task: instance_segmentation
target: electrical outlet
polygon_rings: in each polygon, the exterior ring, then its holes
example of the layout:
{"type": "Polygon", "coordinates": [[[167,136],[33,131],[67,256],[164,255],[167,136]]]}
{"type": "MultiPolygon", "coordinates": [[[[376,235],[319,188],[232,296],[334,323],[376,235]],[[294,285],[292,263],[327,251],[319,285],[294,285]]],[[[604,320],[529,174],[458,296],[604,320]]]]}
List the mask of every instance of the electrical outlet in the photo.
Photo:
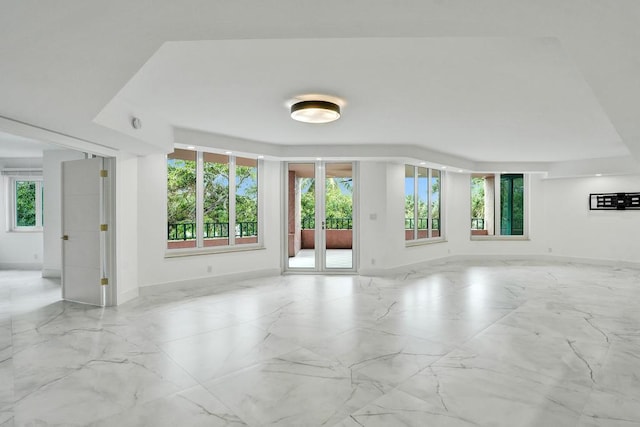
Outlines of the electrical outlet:
{"type": "Polygon", "coordinates": [[[212,267],[213,266],[209,265],[207,267],[207,272],[210,273],[212,272],[212,267]]]}

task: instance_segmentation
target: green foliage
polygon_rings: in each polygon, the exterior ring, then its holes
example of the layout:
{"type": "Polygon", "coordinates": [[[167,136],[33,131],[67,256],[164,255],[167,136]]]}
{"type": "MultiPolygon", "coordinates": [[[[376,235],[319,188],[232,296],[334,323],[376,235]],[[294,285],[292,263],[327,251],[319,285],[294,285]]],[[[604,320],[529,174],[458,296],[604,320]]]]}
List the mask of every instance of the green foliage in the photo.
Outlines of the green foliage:
{"type": "Polygon", "coordinates": [[[351,181],[344,178],[328,178],[325,185],[326,197],[326,219],[345,218],[352,218],[352,206],[351,181]],[[348,191],[347,195],[343,190],[348,191]]]}
{"type": "Polygon", "coordinates": [[[257,222],[258,218],[258,199],[257,168],[246,166],[236,166],[236,222],[257,222]]]}
{"type": "MultiPolygon", "coordinates": [[[[405,198],[405,219],[414,219],[414,210],[415,204],[413,195],[407,195],[405,198]]],[[[418,200],[418,218],[428,218],[428,211],[429,211],[427,203],[422,200],[418,200]]]]}
{"type": "MultiPolygon", "coordinates": [[[[168,223],[192,223],[196,221],[196,166],[195,161],[175,159],[168,162],[167,171],[167,193],[168,223]]],[[[229,223],[229,165],[225,163],[204,162],[203,171],[204,197],[203,203],[205,223],[229,223]]],[[[257,168],[248,166],[236,166],[236,222],[257,222],[257,195],[258,191],[257,182],[257,168]]]]}
{"type": "MultiPolygon", "coordinates": [[[[325,183],[326,191],[326,198],[325,202],[326,208],[326,219],[348,218],[352,218],[353,212],[352,189],[352,183],[351,178],[327,178],[325,183]]],[[[313,218],[315,213],[315,180],[311,178],[300,178],[301,198],[301,218],[313,218]]]]}
{"type": "Polygon", "coordinates": [[[484,218],[485,202],[485,196],[484,185],[485,179],[475,177],[471,179],[471,214],[472,218],[484,218]]]}
{"type": "Polygon", "coordinates": [[[36,183],[32,181],[16,181],[16,225],[20,227],[29,227],[36,226],[36,183]]]}
{"type": "MultiPolygon", "coordinates": [[[[439,179],[433,179],[431,183],[431,195],[432,199],[431,204],[431,213],[432,219],[440,219],[440,183],[439,179]]],[[[408,229],[412,228],[414,216],[414,211],[415,203],[413,194],[409,194],[405,196],[405,227],[408,229]]],[[[429,206],[425,200],[418,199],[418,228],[426,228],[429,214],[429,206]]],[[[426,192],[426,190],[422,190],[418,190],[426,192]]]]}
{"type": "Polygon", "coordinates": [[[196,214],[196,166],[195,161],[190,161],[178,159],[173,159],[168,162],[167,177],[167,205],[168,223],[172,224],[177,223],[188,223],[195,222],[196,214]]]}
{"type": "Polygon", "coordinates": [[[225,223],[229,222],[229,165],[226,163],[205,162],[203,167],[204,197],[203,206],[204,204],[204,223],[225,223]]]}

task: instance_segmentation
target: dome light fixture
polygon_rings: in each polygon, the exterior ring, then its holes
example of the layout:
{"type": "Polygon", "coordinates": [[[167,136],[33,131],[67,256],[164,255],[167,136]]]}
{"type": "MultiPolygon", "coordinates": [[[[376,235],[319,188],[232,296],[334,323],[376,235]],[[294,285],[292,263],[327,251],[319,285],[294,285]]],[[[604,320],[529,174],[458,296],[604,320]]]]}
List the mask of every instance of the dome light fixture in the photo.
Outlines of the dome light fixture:
{"type": "Polygon", "coordinates": [[[332,102],[319,100],[307,100],[294,103],[291,107],[291,118],[297,121],[316,124],[333,122],[341,117],[340,105],[332,102]]]}

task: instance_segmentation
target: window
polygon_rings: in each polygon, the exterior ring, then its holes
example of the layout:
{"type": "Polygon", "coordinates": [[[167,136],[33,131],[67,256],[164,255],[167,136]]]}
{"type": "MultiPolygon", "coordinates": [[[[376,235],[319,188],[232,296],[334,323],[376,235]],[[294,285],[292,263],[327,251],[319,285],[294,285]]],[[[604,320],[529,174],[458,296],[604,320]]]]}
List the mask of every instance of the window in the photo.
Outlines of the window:
{"type": "Polygon", "coordinates": [[[441,237],[441,210],[440,206],[441,196],[441,179],[442,173],[438,170],[410,165],[405,165],[405,240],[410,241],[437,238],[441,237]]]}
{"type": "Polygon", "coordinates": [[[181,248],[196,247],[196,172],[196,152],[187,150],[176,149],[172,154],[168,155],[167,164],[167,211],[169,248],[181,248]]]}
{"type": "Polygon", "coordinates": [[[16,177],[10,179],[11,191],[11,229],[14,231],[37,231],[42,230],[43,224],[43,189],[42,180],[29,177],[16,177]]]}
{"type": "Polygon", "coordinates": [[[257,244],[259,227],[258,206],[258,160],[214,153],[177,149],[167,157],[167,244],[169,249],[202,248],[257,244]]]}
{"type": "Polygon", "coordinates": [[[521,174],[473,174],[471,178],[471,236],[525,236],[525,176],[521,174]]]}

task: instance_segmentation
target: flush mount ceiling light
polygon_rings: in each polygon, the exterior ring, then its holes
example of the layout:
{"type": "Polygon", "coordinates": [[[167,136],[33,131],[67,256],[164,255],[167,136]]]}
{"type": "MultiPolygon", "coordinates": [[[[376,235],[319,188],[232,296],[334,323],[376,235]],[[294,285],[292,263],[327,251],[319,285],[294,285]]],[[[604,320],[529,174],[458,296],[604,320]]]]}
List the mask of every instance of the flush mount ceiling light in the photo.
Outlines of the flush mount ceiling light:
{"type": "Polygon", "coordinates": [[[307,100],[295,103],[291,107],[291,118],[297,121],[308,123],[328,123],[337,120],[341,114],[339,105],[333,102],[318,100],[307,100]]]}

